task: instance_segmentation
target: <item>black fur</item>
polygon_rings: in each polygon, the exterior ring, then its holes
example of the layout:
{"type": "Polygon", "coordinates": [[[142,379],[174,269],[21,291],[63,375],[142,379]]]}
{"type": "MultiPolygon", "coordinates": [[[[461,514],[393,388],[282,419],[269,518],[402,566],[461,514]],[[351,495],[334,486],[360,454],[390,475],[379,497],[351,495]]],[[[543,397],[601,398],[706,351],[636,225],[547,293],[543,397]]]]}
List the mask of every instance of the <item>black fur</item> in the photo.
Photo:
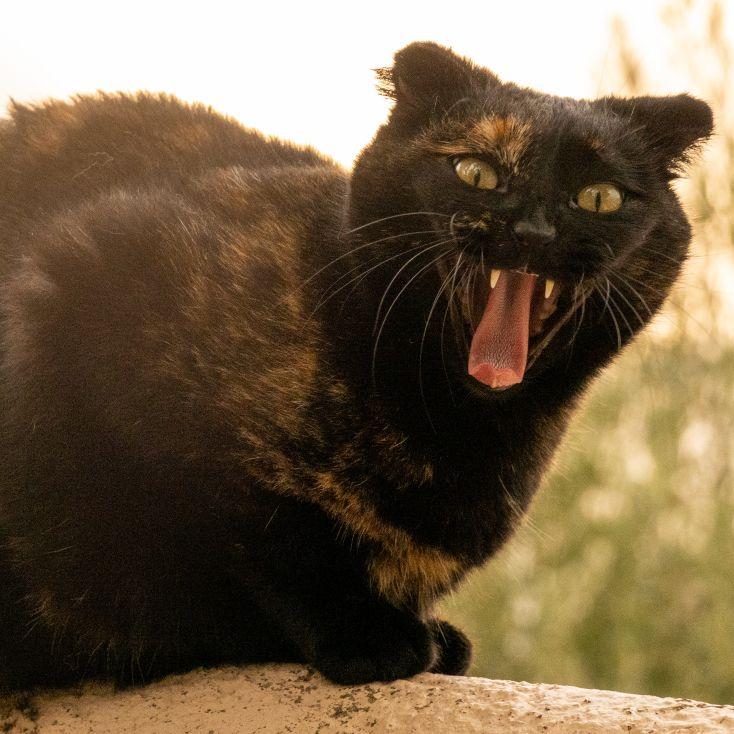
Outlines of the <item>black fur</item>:
{"type": "Polygon", "coordinates": [[[339,683],[394,679],[427,670],[460,675],[468,666],[470,645],[461,632],[433,617],[433,602],[504,543],[527,507],[584,386],[658,310],[685,260],[691,231],[669,182],[712,126],[709,107],[689,97],[575,101],[519,88],[433,44],[414,44],[398,53],[393,69],[379,71],[381,90],[396,101],[390,118],[348,174],[315,152],[264,138],[208,111],[159,96],[101,96],[31,108],[16,106],[0,129],[0,257],[2,361],[0,375],[0,687],[15,689],[109,675],[126,684],[200,665],[269,660],[305,660],[339,683]],[[558,311],[570,310],[574,294],[585,299],[530,368],[522,383],[500,393],[468,376],[466,339],[472,323],[456,315],[473,297],[469,282],[482,266],[530,269],[563,285],[558,311]],[[471,139],[471,126],[484,121],[509,132],[515,166],[506,168],[490,149],[472,151],[496,165],[504,185],[494,192],[472,189],[455,177],[450,155],[435,150],[471,139]],[[582,186],[610,180],[627,192],[623,207],[612,215],[594,215],[573,206],[582,186]],[[555,231],[552,243],[517,235],[542,225],[555,231]],[[452,269],[460,288],[441,288],[452,269]]]}

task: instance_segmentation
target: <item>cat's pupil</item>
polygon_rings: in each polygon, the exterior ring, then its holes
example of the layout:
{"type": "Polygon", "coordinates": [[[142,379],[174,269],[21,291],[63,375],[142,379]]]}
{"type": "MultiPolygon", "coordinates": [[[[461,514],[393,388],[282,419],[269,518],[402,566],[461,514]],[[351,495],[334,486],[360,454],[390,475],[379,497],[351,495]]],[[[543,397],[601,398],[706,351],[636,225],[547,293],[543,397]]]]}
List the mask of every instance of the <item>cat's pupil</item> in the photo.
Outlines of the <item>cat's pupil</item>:
{"type": "Polygon", "coordinates": [[[597,212],[600,210],[601,206],[601,191],[597,191],[596,193],[595,200],[595,208],[597,212]]]}
{"type": "Polygon", "coordinates": [[[475,168],[474,178],[473,181],[474,182],[474,186],[478,186],[480,182],[481,178],[481,170],[478,165],[475,168]]]}

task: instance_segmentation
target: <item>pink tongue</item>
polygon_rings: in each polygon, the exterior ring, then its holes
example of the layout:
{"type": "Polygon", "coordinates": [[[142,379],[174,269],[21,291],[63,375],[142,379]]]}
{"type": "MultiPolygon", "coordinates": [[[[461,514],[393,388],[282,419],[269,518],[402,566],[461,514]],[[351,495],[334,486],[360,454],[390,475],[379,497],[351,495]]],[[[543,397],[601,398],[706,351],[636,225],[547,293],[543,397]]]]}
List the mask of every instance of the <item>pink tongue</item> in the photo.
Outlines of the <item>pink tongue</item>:
{"type": "Polygon", "coordinates": [[[491,291],[480,323],[473,336],[469,355],[468,372],[477,380],[493,388],[510,386],[522,381],[526,369],[529,335],[529,323],[532,299],[537,276],[502,270],[495,286],[491,291]]]}

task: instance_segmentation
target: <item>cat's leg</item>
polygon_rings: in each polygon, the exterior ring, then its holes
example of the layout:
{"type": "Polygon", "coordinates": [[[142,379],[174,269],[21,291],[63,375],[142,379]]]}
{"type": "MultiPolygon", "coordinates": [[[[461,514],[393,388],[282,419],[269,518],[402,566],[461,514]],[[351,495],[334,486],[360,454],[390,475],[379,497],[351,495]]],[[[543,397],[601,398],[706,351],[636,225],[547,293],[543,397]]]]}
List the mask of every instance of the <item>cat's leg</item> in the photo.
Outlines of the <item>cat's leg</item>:
{"type": "Polygon", "coordinates": [[[432,669],[437,663],[452,673],[462,667],[453,651],[461,647],[450,643],[444,652],[444,640],[459,641],[460,634],[442,623],[425,622],[416,611],[395,606],[378,594],[365,570],[366,547],[351,547],[349,541],[338,542],[338,527],[314,506],[272,496],[262,496],[258,505],[259,518],[253,515],[248,518],[249,546],[241,550],[240,569],[244,586],[253,600],[272,619],[272,625],[295,645],[305,660],[334,682],[348,684],[403,678],[432,669]],[[267,528],[256,537],[252,531],[254,527],[267,528]]]}
{"type": "Polygon", "coordinates": [[[362,612],[370,617],[370,623],[364,631],[364,636],[356,636],[355,631],[365,624],[341,627],[341,638],[324,634],[321,640],[321,654],[315,656],[312,662],[325,676],[336,682],[347,684],[402,678],[426,671],[446,675],[465,675],[471,660],[471,644],[463,632],[443,620],[433,620],[424,626],[413,613],[396,613],[395,607],[386,613],[363,608],[362,612]]]}
{"type": "Polygon", "coordinates": [[[431,628],[420,620],[416,614],[396,608],[371,594],[367,587],[343,589],[341,593],[328,591],[319,600],[311,595],[306,597],[294,593],[294,587],[276,589],[262,585],[257,590],[258,598],[276,625],[292,640],[301,652],[304,659],[332,681],[341,684],[355,684],[373,681],[387,681],[407,677],[429,670],[438,659],[439,649],[431,628]]]}
{"type": "Polygon", "coordinates": [[[438,657],[430,672],[449,675],[465,675],[471,661],[471,643],[464,633],[446,621],[435,619],[429,624],[439,649],[438,657]]]}

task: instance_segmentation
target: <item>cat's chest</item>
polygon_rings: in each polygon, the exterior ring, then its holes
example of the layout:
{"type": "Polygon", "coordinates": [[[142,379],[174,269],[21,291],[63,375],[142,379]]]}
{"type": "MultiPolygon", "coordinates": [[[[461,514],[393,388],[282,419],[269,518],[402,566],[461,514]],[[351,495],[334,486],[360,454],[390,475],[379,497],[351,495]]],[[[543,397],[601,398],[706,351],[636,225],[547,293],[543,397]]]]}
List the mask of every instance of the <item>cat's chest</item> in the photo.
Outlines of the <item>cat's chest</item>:
{"type": "Polygon", "coordinates": [[[482,562],[508,535],[509,529],[518,516],[502,487],[490,470],[482,477],[456,474],[449,479],[439,465],[429,459],[416,457],[399,450],[407,444],[391,444],[392,461],[385,465],[374,461],[362,463],[356,487],[340,474],[321,475],[319,486],[322,491],[339,494],[343,500],[331,504],[331,513],[338,513],[340,521],[351,529],[356,536],[370,541],[365,567],[371,586],[382,596],[395,605],[423,609],[429,609],[435,600],[451,590],[471,568],[482,562]]]}
{"type": "Polygon", "coordinates": [[[466,562],[440,549],[417,544],[408,536],[400,532],[393,532],[389,542],[378,544],[370,555],[366,569],[372,586],[382,596],[397,606],[409,606],[420,610],[429,609],[435,600],[451,589],[463,576],[467,569],[466,562]]]}

